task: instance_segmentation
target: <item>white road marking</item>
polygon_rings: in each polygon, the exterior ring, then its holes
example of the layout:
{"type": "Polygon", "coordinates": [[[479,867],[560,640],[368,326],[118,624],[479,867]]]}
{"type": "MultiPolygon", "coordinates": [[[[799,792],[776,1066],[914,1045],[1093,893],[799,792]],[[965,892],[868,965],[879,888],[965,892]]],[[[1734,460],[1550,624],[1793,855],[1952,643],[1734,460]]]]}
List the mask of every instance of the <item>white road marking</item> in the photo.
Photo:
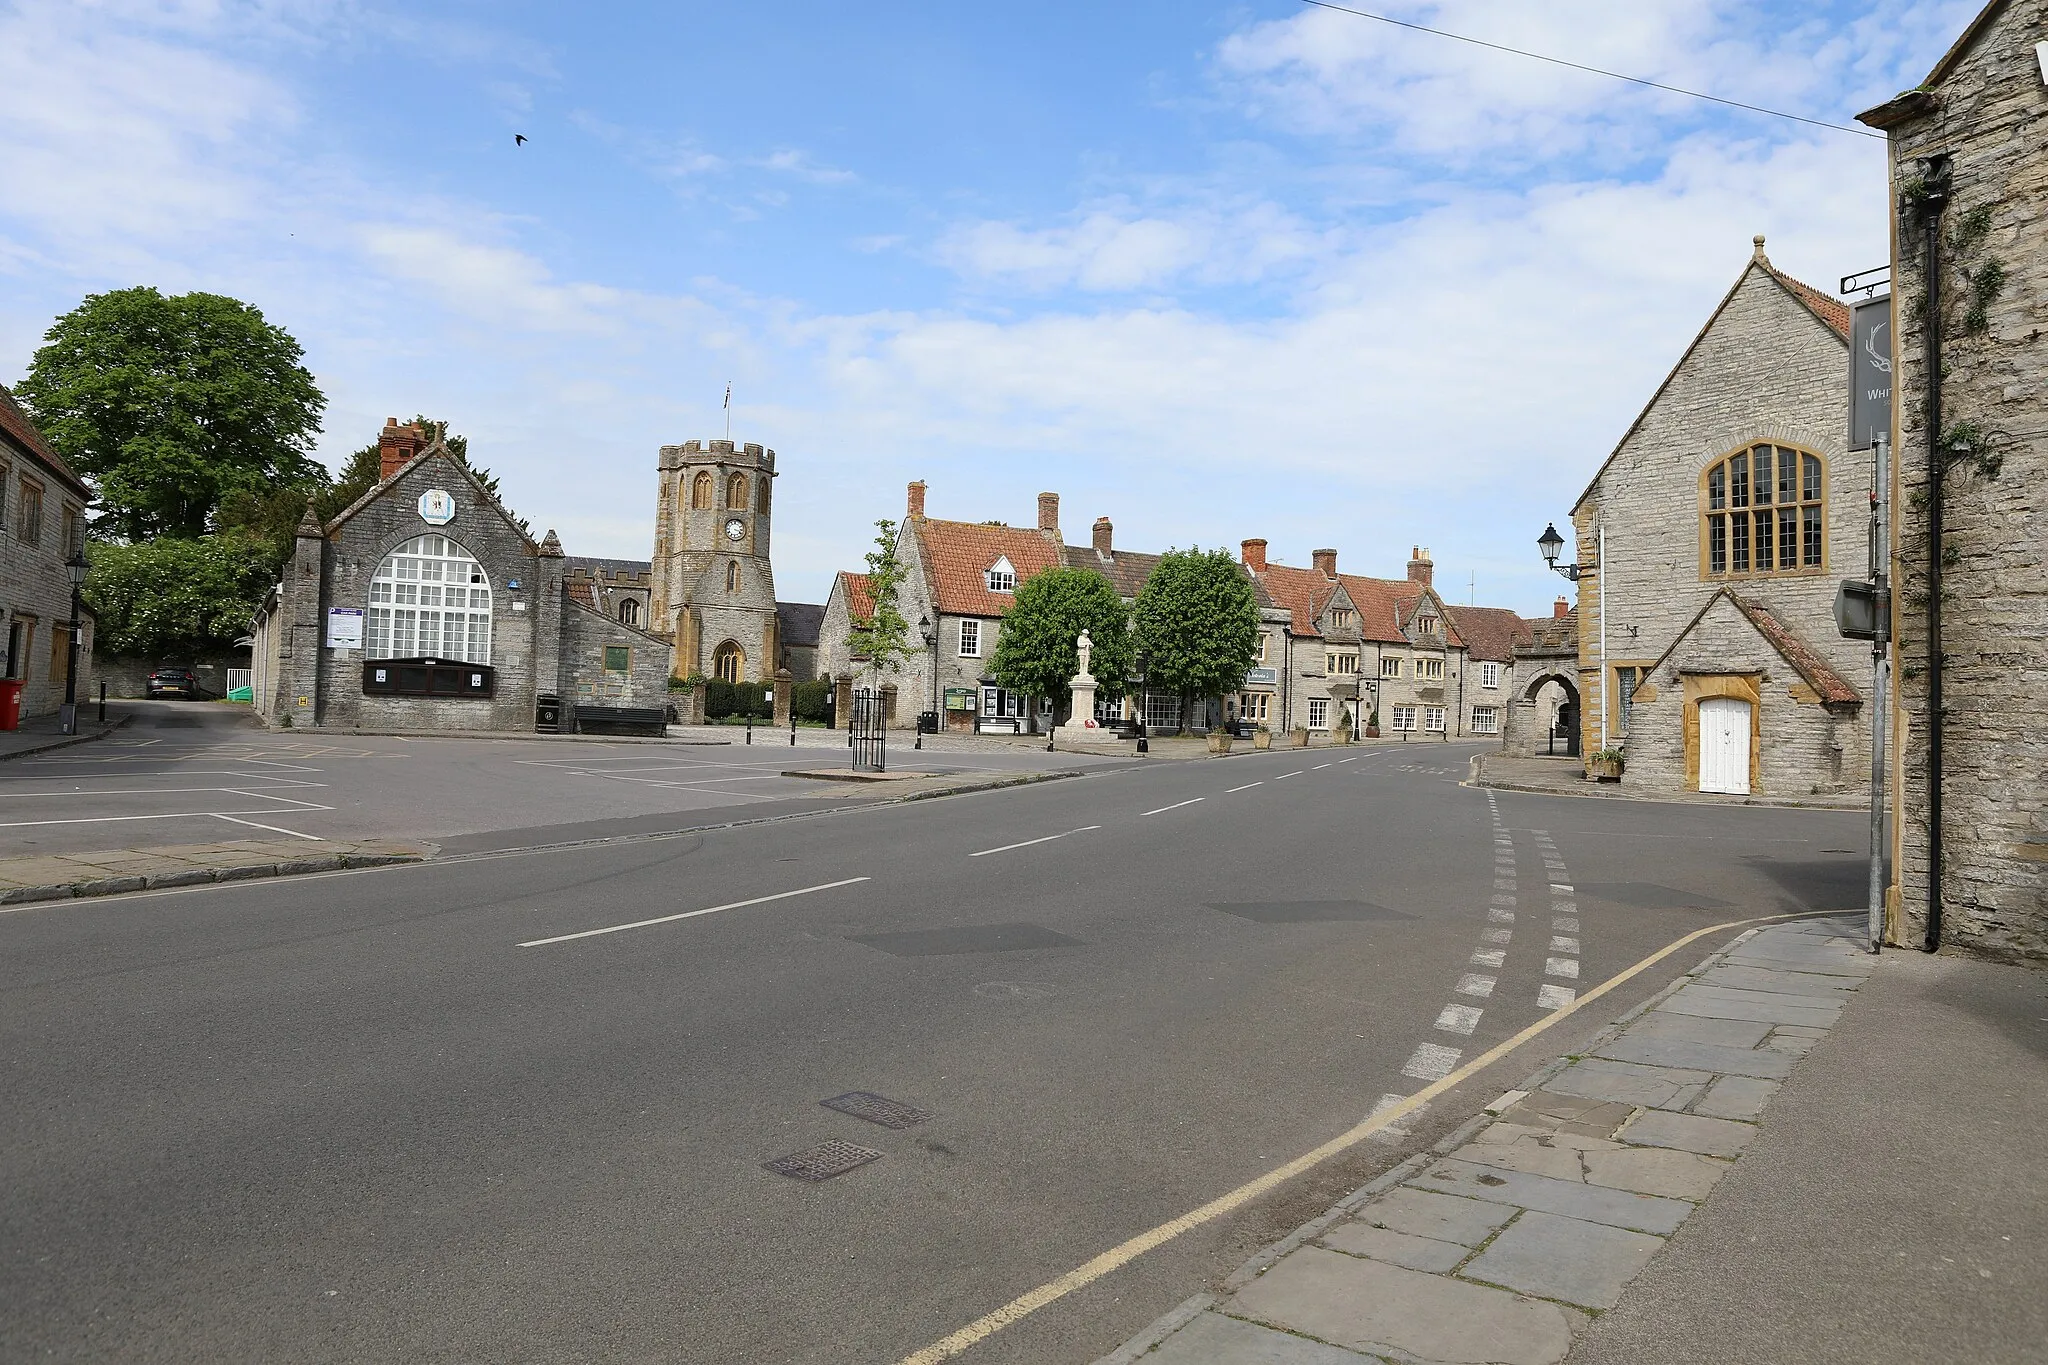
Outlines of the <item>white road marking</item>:
{"type": "Polygon", "coordinates": [[[1423,1043],[1418,1046],[1403,1069],[1403,1075],[1426,1081],[1435,1081],[1444,1078],[1455,1068],[1462,1054],[1462,1050],[1431,1043],[1423,1043]]]}
{"type": "Polygon", "coordinates": [[[1140,818],[1162,813],[1200,802],[1207,798],[1198,797],[1185,801],[1142,813],[1140,818]]]}
{"type": "Polygon", "coordinates": [[[1552,917],[1551,926],[1553,930],[1569,933],[1577,933],[1580,927],[1578,918],[1573,915],[1561,915],[1552,917]]]}
{"type": "Polygon", "coordinates": [[[1552,893],[1561,893],[1565,895],[1570,895],[1574,894],[1574,888],[1568,884],[1551,883],[1549,888],[1552,893]]]}
{"type": "Polygon", "coordinates": [[[1039,838],[972,853],[967,856],[974,858],[1049,842],[1066,837],[1070,834],[1102,829],[1100,825],[1085,827],[1039,838]]]}
{"type": "Polygon", "coordinates": [[[1495,923],[1513,923],[1515,919],[1515,912],[1511,909],[1505,907],[1496,906],[1488,908],[1488,920],[1495,923]]]}
{"type": "Polygon", "coordinates": [[[1333,765],[1329,763],[1316,765],[1313,770],[1321,770],[1333,766],[1333,765]]]}
{"type": "Polygon", "coordinates": [[[1504,945],[1510,943],[1512,931],[1505,928],[1487,929],[1482,935],[1482,941],[1504,945]]]}
{"type": "Polygon", "coordinates": [[[1300,775],[1303,770],[1297,770],[1297,771],[1278,775],[1272,780],[1283,780],[1289,777],[1300,775]]]}
{"type": "Polygon", "coordinates": [[[1355,761],[1355,756],[1353,757],[1348,757],[1337,762],[1341,763],[1347,763],[1355,761]]]}
{"type": "MultiPolygon", "coordinates": [[[[1371,1140],[1388,1145],[1399,1145],[1405,1142],[1412,1125],[1429,1107],[1426,1102],[1415,1107],[1380,1130],[1370,1135],[1371,1140]]],[[[1367,1119],[1376,1117],[1406,1100],[1407,1096],[1391,1093],[1381,1095],[1367,1119]]]]}
{"type": "Polygon", "coordinates": [[[1576,955],[1581,952],[1580,943],[1577,937],[1553,934],[1549,942],[1549,950],[1553,952],[1564,953],[1576,955]]]}
{"type": "MultiPolygon", "coordinates": [[[[274,795],[267,791],[250,791],[234,789],[221,789],[227,794],[241,795],[249,798],[284,802],[310,810],[328,810],[333,808],[292,798],[274,795]]],[[[311,786],[326,784],[303,784],[311,786]]]]}
{"type": "Polygon", "coordinates": [[[1553,898],[1552,909],[1554,913],[1564,915],[1575,915],[1577,911],[1576,901],[1570,900],[1553,898]]]}
{"type": "MultiPolygon", "coordinates": [[[[238,814],[273,814],[277,812],[266,808],[248,811],[230,812],[192,811],[140,815],[88,817],[35,821],[20,821],[0,823],[0,828],[35,827],[57,825],[112,823],[217,816],[225,818],[238,814]]],[[[327,806],[309,806],[308,809],[324,811],[334,809],[327,806]]]]}
{"type": "Polygon", "coordinates": [[[1578,979],[1581,964],[1574,958],[1547,957],[1545,971],[1546,975],[1569,979],[1578,979]]]}
{"type": "Polygon", "coordinates": [[[1481,1009],[1469,1006],[1450,1004],[1443,1007],[1434,1025],[1436,1029],[1462,1035],[1471,1035],[1484,1013],[1481,1009]]]}
{"type": "Polygon", "coordinates": [[[1244,791],[1263,784],[1263,780],[1226,790],[1226,794],[1232,794],[1238,792],[1244,791]]]}
{"type": "Polygon", "coordinates": [[[662,924],[814,893],[868,881],[871,877],[861,876],[682,913],[524,942],[515,945],[523,948],[546,945],[662,924]]]}
{"type": "Polygon", "coordinates": [[[1504,951],[1497,949],[1480,949],[1474,951],[1469,960],[1472,965],[1496,968],[1502,967],[1504,963],[1504,951]]]}
{"type": "Polygon", "coordinates": [[[1490,997],[1496,984],[1496,977],[1473,973],[1467,973],[1460,976],[1453,989],[1455,993],[1481,998],[1490,997]]]}
{"type": "Polygon", "coordinates": [[[1570,1006],[1576,1000],[1576,993],[1573,988],[1552,984],[1545,984],[1540,987],[1537,1003],[1540,1009],[1555,1010],[1570,1006]]]}
{"type": "Polygon", "coordinates": [[[263,824],[229,815],[216,814],[216,818],[251,827],[289,835],[299,838],[314,841],[326,841],[320,836],[316,836],[272,825],[263,824]]]}

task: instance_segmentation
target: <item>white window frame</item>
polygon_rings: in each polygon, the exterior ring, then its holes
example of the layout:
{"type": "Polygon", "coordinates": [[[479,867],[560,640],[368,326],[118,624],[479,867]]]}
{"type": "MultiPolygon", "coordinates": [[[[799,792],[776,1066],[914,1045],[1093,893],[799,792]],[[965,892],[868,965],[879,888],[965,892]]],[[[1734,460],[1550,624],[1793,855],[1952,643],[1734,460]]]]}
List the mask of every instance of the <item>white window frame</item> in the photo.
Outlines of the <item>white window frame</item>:
{"type": "Polygon", "coordinates": [[[1238,712],[1241,719],[1249,723],[1264,724],[1269,723],[1272,694],[1264,692],[1246,692],[1239,693],[1238,712]]]}
{"type": "Polygon", "coordinates": [[[1474,706],[1472,714],[1472,729],[1474,733],[1491,735],[1498,732],[1498,708],[1493,706],[1474,706]]]}
{"type": "Polygon", "coordinates": [[[1177,729],[1180,723],[1181,699],[1173,694],[1147,691],[1143,705],[1143,721],[1149,730],[1177,729]]]}
{"type": "Polygon", "coordinates": [[[981,658],[981,621],[969,619],[960,621],[958,629],[958,657],[969,658],[981,658]]]}
{"type": "Polygon", "coordinates": [[[487,573],[465,547],[451,537],[433,533],[412,538],[391,550],[374,572],[367,599],[364,658],[433,658],[456,662],[490,665],[493,628],[493,596],[487,573]]]}
{"type": "Polygon", "coordinates": [[[1424,731],[1431,733],[1440,733],[1446,730],[1446,708],[1442,706],[1424,706],[1424,731]]]}
{"type": "Polygon", "coordinates": [[[1002,556],[984,572],[986,590],[993,592],[1014,593],[1016,585],[1016,575],[1014,567],[1006,556],[1002,556]]]}
{"type": "Polygon", "coordinates": [[[1410,704],[1398,704],[1391,707],[1392,731],[1416,731],[1417,708],[1410,704]]]}
{"type": "Polygon", "coordinates": [[[1442,681],[1444,677],[1444,661],[1440,658],[1417,659],[1417,677],[1419,681],[1442,681]]]}
{"type": "Polygon", "coordinates": [[[1309,698],[1307,704],[1309,729],[1321,731],[1329,729],[1329,701],[1325,698],[1309,698]]]}
{"type": "Polygon", "coordinates": [[[1494,689],[1499,687],[1501,666],[1498,662],[1488,661],[1482,661],[1480,665],[1481,683],[1483,688],[1494,689]]]}
{"type": "Polygon", "coordinates": [[[1398,656],[1383,656],[1381,660],[1380,677],[1384,679],[1398,679],[1402,677],[1402,659],[1398,656]]]}

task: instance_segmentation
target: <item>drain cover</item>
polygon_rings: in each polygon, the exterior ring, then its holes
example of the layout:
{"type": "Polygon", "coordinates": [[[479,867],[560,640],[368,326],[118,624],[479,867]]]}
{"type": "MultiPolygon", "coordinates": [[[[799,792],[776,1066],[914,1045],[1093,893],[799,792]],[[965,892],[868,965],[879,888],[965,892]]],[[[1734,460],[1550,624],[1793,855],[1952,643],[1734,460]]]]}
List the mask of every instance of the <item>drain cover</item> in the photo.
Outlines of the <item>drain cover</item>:
{"type": "Polygon", "coordinates": [[[791,1178],[808,1182],[822,1181],[845,1173],[880,1158],[884,1153],[843,1141],[833,1140],[812,1148],[764,1164],[765,1169],[791,1178]]]}
{"type": "Polygon", "coordinates": [[[925,1121],[933,1116],[930,1112],[869,1092],[851,1092],[819,1102],[824,1106],[890,1129],[904,1129],[925,1121]]]}

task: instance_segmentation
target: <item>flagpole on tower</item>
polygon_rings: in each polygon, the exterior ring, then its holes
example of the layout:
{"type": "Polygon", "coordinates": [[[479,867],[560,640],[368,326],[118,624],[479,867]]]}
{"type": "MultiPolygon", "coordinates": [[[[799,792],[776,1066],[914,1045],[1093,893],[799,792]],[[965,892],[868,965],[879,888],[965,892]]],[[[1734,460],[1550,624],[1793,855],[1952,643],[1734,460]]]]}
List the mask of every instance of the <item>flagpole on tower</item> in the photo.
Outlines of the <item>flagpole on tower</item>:
{"type": "Polygon", "coordinates": [[[730,380],[726,387],[723,406],[725,415],[726,437],[729,443],[731,437],[731,399],[732,385],[730,380]]]}

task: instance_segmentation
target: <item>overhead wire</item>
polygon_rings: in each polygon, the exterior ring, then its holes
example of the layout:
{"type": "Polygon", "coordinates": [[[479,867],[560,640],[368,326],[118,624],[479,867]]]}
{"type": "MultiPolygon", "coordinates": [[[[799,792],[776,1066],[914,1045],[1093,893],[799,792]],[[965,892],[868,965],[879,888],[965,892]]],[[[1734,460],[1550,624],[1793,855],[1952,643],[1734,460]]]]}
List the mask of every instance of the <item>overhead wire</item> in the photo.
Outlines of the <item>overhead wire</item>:
{"type": "Polygon", "coordinates": [[[1323,0],[1299,0],[1303,4],[1453,40],[1562,67],[1760,114],[1794,121],[1822,128],[1884,140],[1885,134],[1873,130],[1829,122],[1654,81],[1439,29],[1323,0]]]}

